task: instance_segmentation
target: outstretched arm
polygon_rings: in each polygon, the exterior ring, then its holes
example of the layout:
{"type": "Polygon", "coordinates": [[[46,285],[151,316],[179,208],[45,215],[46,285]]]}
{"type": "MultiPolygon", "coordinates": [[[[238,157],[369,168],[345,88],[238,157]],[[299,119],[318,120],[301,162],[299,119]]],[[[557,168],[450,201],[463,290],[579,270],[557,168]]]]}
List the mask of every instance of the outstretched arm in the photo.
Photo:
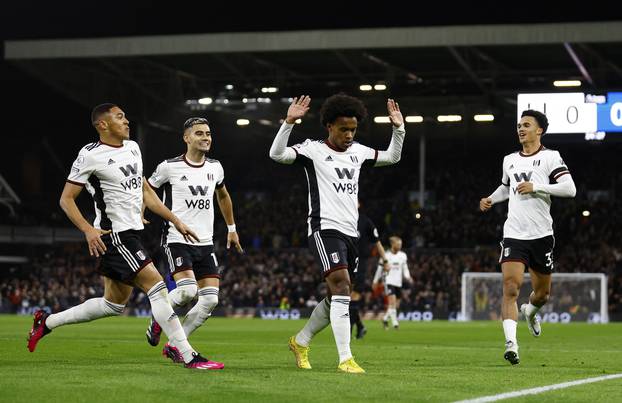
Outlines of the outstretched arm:
{"type": "Polygon", "coordinates": [[[64,212],[77,228],[84,233],[88,246],[90,255],[96,257],[105,254],[106,248],[105,244],[101,239],[101,235],[107,234],[111,232],[110,230],[103,230],[94,228],[84,217],[76,205],[75,200],[82,190],[82,186],[77,185],[66,181],[59,203],[64,212]]]}
{"type": "Polygon", "coordinates": [[[391,141],[387,150],[378,152],[377,160],[375,166],[384,166],[394,164],[400,161],[402,148],[405,135],[404,120],[398,104],[392,99],[388,99],[387,106],[389,117],[393,126],[392,137],[391,141]]]}
{"type": "Polygon", "coordinates": [[[287,116],[284,122],[276,136],[269,151],[270,158],[277,162],[285,164],[290,164],[294,162],[296,158],[296,152],[292,149],[287,149],[287,143],[292,129],[297,119],[301,118],[306,114],[309,109],[309,105],[311,100],[309,96],[304,95],[299,98],[295,98],[289,107],[287,112],[287,116]]]}
{"type": "Polygon", "coordinates": [[[484,212],[490,209],[492,205],[506,200],[509,198],[509,186],[502,184],[490,195],[486,198],[482,198],[480,201],[480,210],[484,212]]]}
{"type": "Polygon", "coordinates": [[[239,241],[239,237],[236,230],[235,225],[232,202],[231,198],[224,184],[222,187],[216,189],[217,200],[219,205],[220,210],[228,227],[227,244],[226,246],[228,250],[232,243],[239,253],[243,253],[243,250],[239,241]]]}
{"type": "Polygon", "coordinates": [[[178,231],[183,235],[188,242],[199,241],[198,236],[188,227],[163,204],[155,192],[147,182],[147,181],[143,176],[143,204],[151,211],[173,224],[178,231]]]}

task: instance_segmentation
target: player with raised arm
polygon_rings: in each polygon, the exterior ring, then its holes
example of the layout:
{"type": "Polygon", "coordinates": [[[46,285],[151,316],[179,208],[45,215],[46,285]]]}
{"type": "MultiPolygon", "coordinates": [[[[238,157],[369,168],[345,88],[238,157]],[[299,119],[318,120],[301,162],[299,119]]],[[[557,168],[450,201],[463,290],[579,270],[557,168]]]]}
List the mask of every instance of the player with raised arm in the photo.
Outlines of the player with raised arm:
{"type": "Polygon", "coordinates": [[[504,226],[500,260],[503,276],[502,316],[505,339],[505,349],[504,358],[514,365],[520,363],[516,333],[518,314],[517,301],[525,270],[529,270],[533,290],[530,295],[528,303],[521,305],[521,313],[525,316],[530,333],[537,338],[541,335],[541,326],[536,312],[548,301],[551,288],[551,274],[554,268],[553,251],[555,244],[552,218],[550,212],[551,196],[564,197],[575,197],[576,188],[570,173],[559,152],[545,148],[540,142],[548,127],[548,120],[542,112],[525,109],[517,126],[518,138],[523,150],[505,156],[503,162],[503,171],[501,184],[491,195],[480,200],[480,211],[487,211],[495,204],[509,199],[507,219],[504,226]]]}
{"type": "MultiPolygon", "coordinates": [[[[206,158],[212,144],[212,135],[207,118],[194,117],[186,120],[183,126],[183,139],[187,146],[186,153],[160,163],[148,181],[151,187],[164,189],[164,204],[177,216],[187,223],[198,237],[197,242],[189,243],[169,221],[164,223],[162,242],[169,269],[176,283],[176,288],[168,294],[173,309],[177,309],[192,302],[198,294],[198,300],[190,310],[183,322],[183,328],[187,337],[207,320],[218,303],[220,276],[213,241],[214,212],[213,197],[215,192],[219,208],[228,227],[227,250],[232,243],[238,252],[242,251],[235,225],[232,200],[224,184],[224,169],[218,160],[206,158]]],[[[147,341],[153,346],[158,346],[162,328],[153,316],[147,332],[147,341]]],[[[164,346],[163,354],[176,362],[181,362],[182,358],[174,344],[170,342],[164,346]]]]}
{"type": "Polygon", "coordinates": [[[386,331],[388,327],[388,320],[391,319],[393,328],[397,330],[400,326],[397,317],[397,309],[399,309],[403,279],[412,284],[412,278],[409,271],[407,263],[407,255],[401,250],[402,246],[402,239],[397,236],[390,236],[390,250],[385,253],[386,257],[387,267],[379,264],[373,280],[373,287],[382,280],[388,301],[387,306],[387,310],[383,318],[383,325],[386,331]]]}
{"type": "Polygon", "coordinates": [[[380,166],[394,164],[400,160],[402,146],[405,134],[403,117],[397,102],[391,99],[387,101],[388,114],[393,126],[392,138],[387,151],[378,151],[360,144],[354,141],[358,124],[367,117],[366,108],[359,99],[343,94],[338,94],[327,98],[320,110],[321,125],[327,129],[328,136],[326,140],[307,140],[292,147],[287,147],[289,136],[296,120],[304,117],[308,111],[311,100],[309,96],[295,97],[288,109],[286,118],[275,138],[270,150],[270,158],[282,164],[298,163],[304,168],[308,185],[309,197],[308,232],[310,248],[328,285],[328,296],[317,305],[303,329],[289,340],[289,347],[294,354],[298,368],[311,369],[308,358],[309,344],[315,335],[330,324],[332,328],[339,356],[338,369],[348,373],[360,373],[365,372],[354,360],[350,347],[350,332],[349,309],[351,289],[351,277],[356,274],[358,263],[358,235],[357,231],[358,213],[358,186],[360,170],[363,165],[380,166]]]}
{"type": "Polygon", "coordinates": [[[82,148],[73,164],[60,199],[60,205],[69,218],[85,235],[90,255],[99,258],[98,272],[104,277],[104,297],[90,299],[81,304],[61,312],[49,314],[40,309],[34,315],[34,322],[28,338],[28,349],[33,353],[40,339],[59,326],[90,321],[122,313],[134,287],[141,289],[148,296],[153,314],[161,324],[170,341],[177,346],[187,368],[198,369],[220,369],[222,364],[208,360],[195,351],[188,342],[180,322],[169,303],[167,289],[161,277],[141,243],[140,237],[143,226],[141,210],[144,203],[150,210],[171,222],[187,241],[197,238],[196,234],[168,209],[161,202],[157,196],[144,180],[141,153],[137,143],[129,139],[129,122],[121,108],[113,104],[103,104],[94,108],[91,115],[92,123],[99,135],[99,141],[91,143],[82,148]],[[86,220],[74,202],[85,186],[94,199],[96,216],[93,226],[86,220]]]}

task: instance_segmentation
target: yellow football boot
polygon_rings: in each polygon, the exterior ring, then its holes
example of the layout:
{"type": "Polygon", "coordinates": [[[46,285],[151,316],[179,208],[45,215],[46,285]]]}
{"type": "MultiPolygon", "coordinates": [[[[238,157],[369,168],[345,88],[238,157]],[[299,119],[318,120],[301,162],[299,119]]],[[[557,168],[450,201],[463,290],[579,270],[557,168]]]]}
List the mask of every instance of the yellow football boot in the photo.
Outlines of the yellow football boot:
{"type": "Polygon", "coordinates": [[[338,370],[348,373],[365,373],[365,370],[363,369],[355,362],[353,357],[351,358],[346,360],[342,362],[338,365],[338,370]]]}
{"type": "Polygon", "coordinates": [[[305,347],[298,344],[295,339],[295,335],[289,338],[289,349],[294,353],[296,361],[297,367],[303,369],[310,369],[312,368],[309,362],[308,357],[308,353],[311,347],[305,347]]]}

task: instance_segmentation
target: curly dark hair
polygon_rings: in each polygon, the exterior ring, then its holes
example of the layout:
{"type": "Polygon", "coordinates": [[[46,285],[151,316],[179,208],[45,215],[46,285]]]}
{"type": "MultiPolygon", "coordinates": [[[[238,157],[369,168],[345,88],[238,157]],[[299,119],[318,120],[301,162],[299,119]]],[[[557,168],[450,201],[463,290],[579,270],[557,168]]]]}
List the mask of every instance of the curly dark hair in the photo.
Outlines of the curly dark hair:
{"type": "Polygon", "coordinates": [[[320,110],[320,119],[322,126],[326,127],[329,123],[333,123],[340,117],[356,117],[359,123],[367,118],[367,110],[362,101],[357,98],[347,95],[343,93],[339,93],[331,96],[325,100],[320,110]]]}

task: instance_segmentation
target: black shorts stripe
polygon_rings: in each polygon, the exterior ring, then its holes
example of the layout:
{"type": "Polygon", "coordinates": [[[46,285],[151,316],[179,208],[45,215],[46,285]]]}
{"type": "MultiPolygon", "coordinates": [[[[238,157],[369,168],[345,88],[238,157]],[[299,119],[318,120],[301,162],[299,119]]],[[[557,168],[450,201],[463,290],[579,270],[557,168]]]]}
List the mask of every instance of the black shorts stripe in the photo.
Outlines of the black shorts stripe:
{"type": "Polygon", "coordinates": [[[118,234],[119,233],[112,232],[111,235],[113,244],[132,270],[137,271],[141,268],[137,260],[133,257],[131,252],[124,246],[118,234]]]}
{"type": "Polygon", "coordinates": [[[320,232],[315,232],[313,233],[314,241],[315,241],[318,252],[318,254],[320,258],[322,263],[323,271],[327,272],[330,268],[330,264],[329,261],[323,242],[321,238],[320,232]]]}

